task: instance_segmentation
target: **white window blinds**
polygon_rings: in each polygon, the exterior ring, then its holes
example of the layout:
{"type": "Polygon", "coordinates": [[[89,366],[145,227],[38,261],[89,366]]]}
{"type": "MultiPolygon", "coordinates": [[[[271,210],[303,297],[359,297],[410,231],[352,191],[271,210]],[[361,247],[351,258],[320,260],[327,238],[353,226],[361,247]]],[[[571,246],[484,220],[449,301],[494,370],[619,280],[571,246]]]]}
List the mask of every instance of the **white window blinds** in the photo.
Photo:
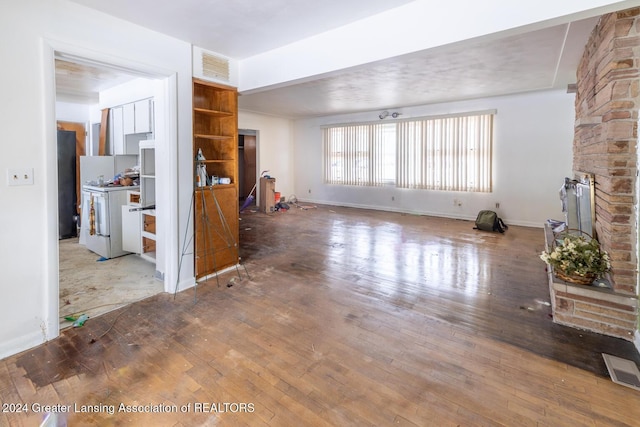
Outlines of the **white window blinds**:
{"type": "Polygon", "coordinates": [[[379,186],[385,184],[393,184],[401,188],[455,191],[492,192],[492,166],[493,120],[494,112],[482,112],[463,115],[406,120],[388,123],[342,125],[323,128],[325,182],[331,184],[379,186]]]}
{"type": "Polygon", "coordinates": [[[395,124],[386,124],[371,124],[347,125],[327,128],[323,128],[323,138],[325,150],[325,182],[332,184],[378,186],[395,180],[395,124]]]}
{"type": "Polygon", "coordinates": [[[397,187],[410,188],[456,191],[491,192],[491,172],[493,121],[493,114],[472,115],[398,122],[397,147],[398,151],[397,162],[397,187]]]}

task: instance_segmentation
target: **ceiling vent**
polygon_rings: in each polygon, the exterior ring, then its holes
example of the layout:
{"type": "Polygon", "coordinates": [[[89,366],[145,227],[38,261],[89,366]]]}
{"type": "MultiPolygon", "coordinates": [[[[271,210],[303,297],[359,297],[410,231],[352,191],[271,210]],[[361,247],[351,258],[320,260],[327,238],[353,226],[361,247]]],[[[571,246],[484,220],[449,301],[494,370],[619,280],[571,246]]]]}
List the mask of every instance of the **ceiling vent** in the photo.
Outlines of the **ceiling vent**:
{"type": "Polygon", "coordinates": [[[215,55],[202,51],[202,75],[205,77],[228,82],[230,78],[229,59],[215,55]]]}
{"type": "Polygon", "coordinates": [[[633,361],[602,353],[603,357],[611,378],[614,383],[626,386],[634,389],[640,391],[640,373],[636,365],[633,361]]]}

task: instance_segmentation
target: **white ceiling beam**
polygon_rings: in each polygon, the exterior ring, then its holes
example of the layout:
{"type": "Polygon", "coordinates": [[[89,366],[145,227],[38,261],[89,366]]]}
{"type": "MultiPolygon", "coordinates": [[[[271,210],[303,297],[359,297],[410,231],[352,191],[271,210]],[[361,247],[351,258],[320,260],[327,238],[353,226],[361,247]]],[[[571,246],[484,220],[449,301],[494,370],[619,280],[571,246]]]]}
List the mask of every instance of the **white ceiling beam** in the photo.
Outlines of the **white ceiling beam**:
{"type": "Polygon", "coordinates": [[[380,60],[475,38],[482,37],[501,37],[595,16],[640,5],[640,0],[615,1],[607,0],[540,0],[536,2],[505,0],[452,0],[445,2],[435,2],[427,0],[416,1],[332,30],[239,61],[239,90],[245,94],[300,82],[313,77],[380,60]]]}

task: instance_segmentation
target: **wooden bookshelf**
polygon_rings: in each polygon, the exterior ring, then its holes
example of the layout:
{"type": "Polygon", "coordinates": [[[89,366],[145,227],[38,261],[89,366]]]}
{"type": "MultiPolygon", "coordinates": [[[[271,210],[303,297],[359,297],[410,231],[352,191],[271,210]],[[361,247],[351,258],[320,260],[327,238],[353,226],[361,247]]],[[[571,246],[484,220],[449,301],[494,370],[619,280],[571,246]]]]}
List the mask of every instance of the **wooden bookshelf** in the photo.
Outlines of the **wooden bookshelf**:
{"type": "Polygon", "coordinates": [[[238,249],[239,229],[238,172],[237,89],[197,79],[193,79],[193,137],[194,183],[198,182],[195,176],[198,164],[205,165],[209,178],[230,178],[231,184],[211,185],[205,183],[194,188],[195,260],[195,272],[198,279],[239,263],[238,249]],[[206,160],[200,161],[196,160],[196,155],[200,150],[206,160]]]}

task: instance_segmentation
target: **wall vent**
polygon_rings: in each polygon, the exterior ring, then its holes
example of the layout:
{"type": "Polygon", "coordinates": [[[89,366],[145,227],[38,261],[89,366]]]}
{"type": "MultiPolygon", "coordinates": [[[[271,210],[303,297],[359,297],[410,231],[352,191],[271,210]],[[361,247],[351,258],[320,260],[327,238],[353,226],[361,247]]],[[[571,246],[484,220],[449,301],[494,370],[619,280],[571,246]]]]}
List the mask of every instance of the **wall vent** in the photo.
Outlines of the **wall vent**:
{"type": "Polygon", "coordinates": [[[202,52],[202,75],[206,77],[229,82],[230,78],[229,60],[225,58],[211,54],[206,52],[202,52]]]}
{"type": "Polygon", "coordinates": [[[640,373],[636,365],[633,361],[602,353],[603,357],[611,378],[614,383],[629,387],[634,389],[640,391],[640,373]]]}

